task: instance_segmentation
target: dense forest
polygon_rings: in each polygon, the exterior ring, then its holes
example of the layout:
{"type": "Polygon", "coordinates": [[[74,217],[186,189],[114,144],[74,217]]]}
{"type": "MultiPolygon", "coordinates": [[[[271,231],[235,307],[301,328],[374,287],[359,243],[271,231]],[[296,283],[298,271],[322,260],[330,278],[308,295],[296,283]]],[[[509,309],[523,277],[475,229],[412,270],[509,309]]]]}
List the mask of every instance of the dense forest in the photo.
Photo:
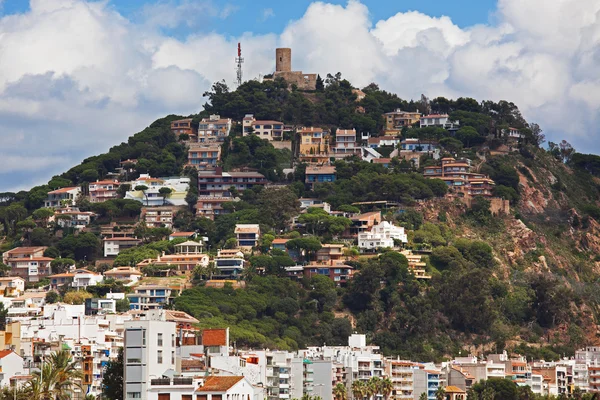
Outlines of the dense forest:
{"type": "MultiPolygon", "coordinates": [[[[170,131],[170,122],[181,117],[170,114],[103,154],[91,157],[45,184],[24,192],[0,194],[1,251],[21,245],[49,245],[47,256],[67,258],[89,268],[100,255],[99,226],[113,221],[135,225],[141,210],[140,202],[119,199],[100,204],[78,201],[79,208],[99,214],[90,231],[80,234],[46,222],[52,212],[42,207],[47,191],[76,184],[83,187],[116,171],[124,160],[137,159],[137,164],[127,165],[120,180],[130,180],[145,172],[157,176],[188,175],[192,180],[187,209],[177,214],[175,228],[196,231],[209,238],[208,251],[235,246],[233,231],[236,223],[258,223],[264,233],[260,245],[249,258],[244,289],[204,287],[203,278],[211,271],[195,270],[192,287],[175,300],[174,306],[199,318],[201,327],[231,327],[233,339],[240,345],[295,349],[308,345],[344,343],[349,332],[360,331],[388,354],[425,361],[456,354],[466,348],[483,352],[505,349],[535,357],[553,360],[597,339],[589,327],[599,321],[600,299],[595,288],[599,275],[600,228],[599,224],[600,156],[579,154],[566,142],[546,144],[540,126],[525,121],[514,103],[438,98],[407,101],[372,84],[362,89],[366,96],[359,101],[351,84],[338,74],[326,77],[324,85],[313,92],[302,92],[281,81],[246,82],[233,92],[223,82],[213,85],[202,112],[191,116],[196,122],[212,113],[240,121],[246,113],[296,126],[309,125],[382,134],[383,113],[395,110],[447,113],[462,126],[454,136],[442,128],[405,128],[402,136],[439,140],[443,154],[468,158],[496,182],[495,195],[511,201],[510,215],[492,215],[489,202],[478,198],[471,208],[444,198],[448,188],[442,181],[422,178],[422,167],[436,162],[424,155],[419,169],[395,159],[388,168],[353,158],[335,161],[337,181],[308,188],[304,183],[306,165],[296,163],[294,173],[284,174],[283,169],[291,165],[291,154],[253,136],[241,137],[238,125],[223,145],[222,164],[226,170],[243,167],[255,168],[280,186],[235,193],[240,200],[226,204],[229,213],[212,220],[194,217],[196,170],[185,168],[186,148],[170,131]],[[290,239],[288,247],[312,253],[326,243],[339,242],[339,235],[350,223],[347,218],[313,210],[301,215],[298,230],[287,231],[288,221],[299,214],[298,197],[315,197],[329,202],[334,209],[351,213],[361,211],[354,203],[381,200],[397,203],[398,207],[381,210],[384,218],[409,230],[409,249],[427,250],[427,268],[431,281],[416,280],[404,256],[391,250],[378,257],[360,257],[355,247],[346,249],[356,273],[352,282],[342,287],[323,277],[293,281],[284,276],[284,268],[295,263],[285,252],[270,249],[273,238],[283,235],[290,239]],[[516,152],[492,156],[490,152],[506,143],[503,133],[508,126],[518,128],[526,135],[516,152]]],[[[168,228],[144,229],[139,227],[136,232],[144,244],[119,255],[115,265],[133,265],[152,255],[174,252],[173,243],[167,242],[168,228]]],[[[110,281],[107,286],[89,289],[92,294],[128,290],[110,281]]],[[[144,270],[150,276],[161,271],[144,270]]]]}

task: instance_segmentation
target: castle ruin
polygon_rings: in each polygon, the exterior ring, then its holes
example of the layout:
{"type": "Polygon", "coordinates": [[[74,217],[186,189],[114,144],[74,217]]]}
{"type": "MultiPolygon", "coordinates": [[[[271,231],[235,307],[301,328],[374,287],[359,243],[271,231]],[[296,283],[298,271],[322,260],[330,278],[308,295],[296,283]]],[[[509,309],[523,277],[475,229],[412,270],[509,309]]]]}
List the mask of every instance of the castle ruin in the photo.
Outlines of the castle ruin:
{"type": "Polygon", "coordinates": [[[276,69],[273,75],[273,79],[280,77],[284,79],[290,86],[294,84],[301,90],[315,90],[316,88],[317,74],[305,74],[301,71],[292,71],[292,52],[291,48],[276,48],[276,69]]]}

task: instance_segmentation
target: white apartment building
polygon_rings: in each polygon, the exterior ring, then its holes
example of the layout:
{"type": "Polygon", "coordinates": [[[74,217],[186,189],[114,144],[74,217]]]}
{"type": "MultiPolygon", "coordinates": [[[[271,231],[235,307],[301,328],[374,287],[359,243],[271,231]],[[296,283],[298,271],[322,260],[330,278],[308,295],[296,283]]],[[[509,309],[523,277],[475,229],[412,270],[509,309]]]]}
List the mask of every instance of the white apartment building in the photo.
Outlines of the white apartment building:
{"type": "MultiPolygon", "coordinates": [[[[298,399],[302,398],[304,391],[303,368],[303,358],[295,354],[284,351],[274,351],[266,353],[266,385],[267,389],[266,396],[267,400],[286,399],[298,399]]],[[[307,388],[307,394],[310,389],[307,388]]]]}
{"type": "Polygon", "coordinates": [[[459,129],[460,125],[458,121],[451,121],[448,114],[431,114],[420,118],[420,128],[429,127],[438,127],[443,128],[450,131],[455,131],[459,129]]]}
{"type": "Polygon", "coordinates": [[[138,239],[130,237],[113,237],[103,239],[103,243],[104,257],[115,257],[122,251],[129,248],[136,247],[141,244],[142,241],[138,239]]]}
{"type": "Polygon", "coordinates": [[[199,122],[198,129],[198,142],[202,143],[215,142],[224,142],[225,137],[229,136],[232,125],[232,120],[229,118],[221,118],[220,115],[210,115],[209,118],[204,118],[199,122]]]}
{"type": "Polygon", "coordinates": [[[129,199],[138,201],[147,206],[161,206],[165,205],[182,206],[186,205],[185,199],[190,183],[190,179],[186,177],[153,178],[146,174],[141,174],[140,177],[131,183],[131,190],[126,192],[125,199],[129,199]],[[161,188],[169,188],[173,192],[165,198],[159,192],[161,188]],[[138,186],[144,186],[149,188],[143,191],[134,189],[138,186]]]}
{"type": "Polygon", "coordinates": [[[403,227],[398,227],[386,221],[382,221],[377,225],[373,226],[370,231],[364,232],[358,234],[358,245],[361,250],[373,250],[381,248],[394,248],[395,247],[394,239],[402,242],[403,243],[407,243],[407,236],[403,227]]]}
{"type": "MultiPolygon", "coordinates": [[[[160,310],[146,312],[146,319],[138,319],[125,322],[124,347],[124,399],[149,399],[148,395],[151,391],[152,380],[158,380],[174,376],[176,369],[175,353],[176,349],[176,326],[174,322],[166,321],[165,312],[160,310]]],[[[157,399],[163,399],[158,392],[157,399]]]]}
{"type": "Polygon", "coordinates": [[[361,155],[361,146],[357,143],[356,138],[356,129],[347,130],[343,129],[338,129],[335,134],[335,143],[332,147],[333,157],[338,159],[342,159],[354,155],[361,155]]]}
{"type": "Polygon", "coordinates": [[[284,126],[283,122],[270,120],[256,120],[253,114],[247,114],[242,121],[243,136],[247,136],[253,134],[262,139],[265,139],[271,141],[276,140],[283,141],[283,134],[284,126]]]}
{"type": "Polygon", "coordinates": [[[45,200],[44,207],[49,208],[55,208],[65,206],[74,206],[77,199],[81,193],[81,188],[77,186],[78,187],[68,187],[55,190],[51,191],[47,194],[47,199],[45,200]]]}
{"type": "Polygon", "coordinates": [[[25,375],[23,365],[23,358],[16,353],[12,350],[0,350],[0,387],[5,387],[10,385],[10,379],[15,376],[20,375],[25,375]]]}

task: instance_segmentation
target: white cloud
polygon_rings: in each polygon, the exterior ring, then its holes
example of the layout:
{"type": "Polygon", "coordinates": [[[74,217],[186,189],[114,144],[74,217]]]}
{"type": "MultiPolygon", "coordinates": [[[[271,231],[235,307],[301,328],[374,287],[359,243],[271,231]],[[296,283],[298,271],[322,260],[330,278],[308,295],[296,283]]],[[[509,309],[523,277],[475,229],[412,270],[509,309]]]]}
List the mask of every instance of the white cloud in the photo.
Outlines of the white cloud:
{"type": "Polygon", "coordinates": [[[276,17],[275,16],[275,14],[272,8],[264,8],[262,12],[262,16],[261,21],[264,22],[270,18],[276,17]]]}
{"type": "MultiPolygon", "coordinates": [[[[234,61],[238,41],[242,43],[245,79],[251,79],[274,70],[274,49],[279,46],[293,47],[293,69],[322,74],[340,72],[359,87],[373,82],[408,99],[425,95],[514,101],[530,121],[537,122],[556,139],[567,138],[588,151],[600,149],[592,133],[597,125],[600,106],[600,78],[597,67],[600,61],[600,0],[499,0],[493,23],[460,29],[449,17],[433,17],[414,11],[394,14],[381,21],[372,21],[367,7],[356,0],[351,0],[344,6],[315,1],[301,17],[290,21],[283,31],[260,36],[248,32],[240,37],[211,33],[194,34],[180,40],[166,36],[158,29],[201,26],[212,18],[226,18],[238,9],[234,5],[210,0],[164,0],[142,9],[140,21],[123,18],[105,1],[67,0],[31,0],[28,13],[0,17],[0,189],[42,182],[91,155],[105,151],[156,119],[169,113],[186,114],[199,111],[204,100],[201,95],[214,81],[225,79],[231,83],[235,78],[234,61]]],[[[270,17],[273,10],[265,9],[261,15],[270,17]]]]}

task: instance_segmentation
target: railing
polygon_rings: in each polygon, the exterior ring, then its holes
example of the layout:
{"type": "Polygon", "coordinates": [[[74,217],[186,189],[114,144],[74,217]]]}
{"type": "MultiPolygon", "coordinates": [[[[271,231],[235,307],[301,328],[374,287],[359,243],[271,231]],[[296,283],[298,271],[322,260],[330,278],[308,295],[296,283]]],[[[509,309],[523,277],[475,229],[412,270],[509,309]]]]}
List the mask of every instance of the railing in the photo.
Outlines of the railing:
{"type": "Polygon", "coordinates": [[[155,379],[151,379],[151,381],[150,382],[152,386],[166,386],[170,385],[171,380],[168,378],[157,378],[155,379]]]}
{"type": "Polygon", "coordinates": [[[177,378],[173,378],[173,385],[192,385],[193,383],[193,379],[191,378],[183,377],[179,377],[177,378]]]}

